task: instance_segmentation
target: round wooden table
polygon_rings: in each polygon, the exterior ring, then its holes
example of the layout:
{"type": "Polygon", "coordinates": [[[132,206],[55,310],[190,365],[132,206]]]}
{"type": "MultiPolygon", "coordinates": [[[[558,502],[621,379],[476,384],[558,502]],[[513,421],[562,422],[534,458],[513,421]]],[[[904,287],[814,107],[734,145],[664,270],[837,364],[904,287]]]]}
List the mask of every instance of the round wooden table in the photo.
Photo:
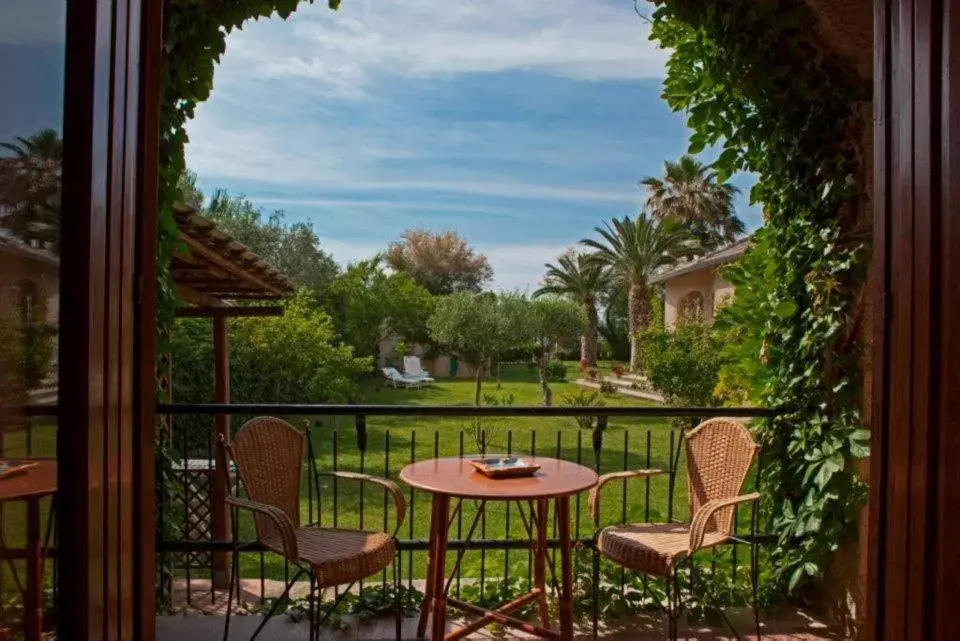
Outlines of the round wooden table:
{"type": "Polygon", "coordinates": [[[492,623],[513,627],[543,638],[570,641],[573,637],[573,609],[570,522],[570,497],[595,485],[599,477],[592,469],[574,463],[545,457],[522,457],[541,465],[535,476],[509,479],[491,479],[475,470],[468,458],[432,459],[410,464],[401,471],[400,477],[407,485],[433,493],[426,589],[418,627],[418,637],[423,638],[431,617],[431,641],[454,641],[492,623]],[[461,550],[451,576],[445,577],[448,531],[465,499],[478,501],[476,517],[466,537],[467,546],[487,501],[516,501],[530,536],[534,562],[533,590],[493,611],[446,596],[463,554],[461,550]],[[547,559],[547,519],[550,499],[555,501],[561,562],[561,575],[559,601],[559,631],[550,628],[545,580],[547,559]],[[444,636],[446,605],[480,616],[477,620],[444,636]],[[540,626],[512,617],[510,613],[534,601],[538,602],[540,626]],[[458,500],[452,518],[450,514],[451,498],[458,500]],[[524,502],[529,509],[529,521],[524,513],[524,502]]]}
{"type": "Polygon", "coordinates": [[[24,638],[28,641],[40,641],[42,634],[42,606],[43,568],[46,544],[41,539],[41,499],[54,494],[57,490],[57,464],[55,460],[38,460],[34,461],[17,461],[17,463],[35,463],[34,467],[23,473],[0,479],[0,503],[11,501],[23,501],[27,503],[26,582],[24,594],[24,638]]]}

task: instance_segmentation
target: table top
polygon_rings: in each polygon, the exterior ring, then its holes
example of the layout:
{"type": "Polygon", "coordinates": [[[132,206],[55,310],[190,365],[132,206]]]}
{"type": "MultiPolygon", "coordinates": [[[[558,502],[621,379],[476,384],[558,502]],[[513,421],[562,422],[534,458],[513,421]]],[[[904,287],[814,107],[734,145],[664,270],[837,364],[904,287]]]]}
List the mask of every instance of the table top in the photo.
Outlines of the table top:
{"type": "Polygon", "coordinates": [[[531,477],[496,479],[487,477],[472,466],[469,457],[431,459],[409,464],[400,472],[400,479],[412,487],[438,494],[467,498],[503,500],[549,498],[569,496],[590,488],[596,484],[598,476],[592,469],[578,464],[552,458],[523,456],[524,460],[534,462],[542,467],[531,477]]]}
{"type": "Polygon", "coordinates": [[[0,502],[6,501],[38,498],[56,493],[57,487],[57,460],[46,459],[28,460],[16,460],[17,463],[36,463],[35,467],[22,474],[17,474],[4,479],[0,479],[0,502]]]}

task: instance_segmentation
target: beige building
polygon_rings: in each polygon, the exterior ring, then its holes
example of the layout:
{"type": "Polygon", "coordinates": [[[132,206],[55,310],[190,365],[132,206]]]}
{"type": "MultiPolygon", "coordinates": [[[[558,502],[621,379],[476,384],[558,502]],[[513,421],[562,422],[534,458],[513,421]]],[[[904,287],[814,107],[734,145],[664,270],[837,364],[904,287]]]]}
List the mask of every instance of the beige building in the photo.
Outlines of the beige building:
{"type": "Polygon", "coordinates": [[[662,284],[665,292],[664,321],[667,328],[671,329],[675,328],[679,320],[686,318],[699,318],[708,324],[712,323],[717,309],[733,298],[734,292],[733,286],[718,275],[722,267],[740,257],[747,248],[749,239],[744,239],[693,260],[657,274],[651,281],[651,284],[662,284]]]}

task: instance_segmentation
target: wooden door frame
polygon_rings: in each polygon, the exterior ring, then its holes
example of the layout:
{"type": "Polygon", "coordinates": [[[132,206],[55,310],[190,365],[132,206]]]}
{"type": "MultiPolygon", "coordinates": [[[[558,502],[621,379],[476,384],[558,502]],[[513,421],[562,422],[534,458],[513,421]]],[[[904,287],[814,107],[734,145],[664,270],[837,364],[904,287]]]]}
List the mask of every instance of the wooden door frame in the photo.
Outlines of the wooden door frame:
{"type": "Polygon", "coordinates": [[[950,0],[875,0],[875,247],[876,301],[873,453],[871,475],[871,516],[866,639],[891,640],[952,639],[960,578],[960,556],[955,549],[960,537],[960,459],[960,426],[954,424],[960,416],[960,113],[960,7],[950,0]]]}
{"type": "Polygon", "coordinates": [[[163,0],[112,0],[108,2],[67,2],[62,216],[60,362],[57,454],[59,466],[58,526],[59,568],[58,634],[60,639],[119,640],[153,638],[154,624],[153,407],[155,331],[155,260],[160,34],[163,0]]]}

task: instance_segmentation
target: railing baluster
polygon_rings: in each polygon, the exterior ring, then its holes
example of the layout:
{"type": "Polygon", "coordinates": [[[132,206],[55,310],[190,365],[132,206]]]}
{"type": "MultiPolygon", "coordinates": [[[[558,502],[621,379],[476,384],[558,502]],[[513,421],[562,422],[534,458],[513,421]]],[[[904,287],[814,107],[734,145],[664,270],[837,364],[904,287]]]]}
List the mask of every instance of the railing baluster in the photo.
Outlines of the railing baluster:
{"type": "MultiPolygon", "coordinates": [[[[188,535],[190,525],[189,520],[189,516],[191,497],[191,490],[189,466],[186,431],[184,431],[181,446],[182,455],[181,462],[182,487],[184,488],[183,525],[183,531],[185,535],[188,535]]],[[[195,555],[188,553],[184,553],[181,558],[184,560],[186,567],[186,588],[187,605],[192,607],[192,583],[191,568],[195,555]]],[[[212,502],[212,495],[208,495],[207,500],[212,502]]],[[[212,566],[212,556],[211,558],[211,568],[212,566]]]]}
{"type": "Polygon", "coordinates": [[[733,534],[735,538],[731,545],[731,555],[732,575],[732,579],[735,584],[736,580],[736,573],[738,560],[737,551],[738,542],[737,544],[736,539],[738,535],[738,518],[739,516],[737,507],[735,504],[733,511],[733,534]]]}
{"type": "MultiPolygon", "coordinates": [[[[505,539],[510,542],[511,539],[510,520],[510,502],[508,501],[505,506],[505,539]]],[[[506,583],[509,578],[509,549],[505,549],[503,554],[504,564],[504,582],[506,583]]],[[[507,437],[507,456],[512,455],[512,430],[508,430],[507,437]]]]}
{"type": "MultiPolygon", "coordinates": [[[[217,520],[222,519],[222,513],[215,513],[213,509],[221,507],[213,504],[214,495],[220,490],[214,490],[214,486],[217,482],[216,472],[214,472],[213,453],[213,436],[207,439],[207,465],[206,467],[208,483],[208,497],[211,507],[211,524],[217,520]]],[[[210,596],[211,604],[215,603],[214,577],[217,563],[215,562],[211,564],[210,579],[210,596]]],[[[215,535],[212,526],[210,533],[212,539],[215,535]]],[[[215,556],[220,556],[224,553],[220,553],[215,556]]]]}
{"type": "MultiPolygon", "coordinates": [[[[388,428],[385,432],[384,459],[384,478],[390,479],[390,432],[388,428]]],[[[382,527],[384,532],[389,532],[388,525],[388,512],[389,506],[388,497],[388,493],[386,489],[383,490],[383,512],[382,527]]],[[[387,586],[386,579],[387,573],[384,567],[381,580],[381,588],[385,596],[387,586]]]]}
{"type": "MultiPolygon", "coordinates": [[[[575,535],[576,539],[580,539],[580,515],[581,497],[579,493],[575,496],[575,535]]],[[[576,460],[577,465],[582,464],[582,441],[583,431],[578,428],[577,433],[576,460]]]]}
{"type": "MultiPolygon", "coordinates": [[[[622,480],[621,497],[621,523],[624,524],[627,522],[627,512],[626,508],[627,502],[627,479],[622,480]]],[[[624,435],[622,465],[624,471],[628,470],[628,431],[624,430],[624,435]]],[[[620,595],[622,599],[625,594],[625,569],[622,565],[620,568],[620,595]]]]}
{"type": "MultiPolygon", "coordinates": [[[[485,583],[485,579],[486,547],[481,547],[480,576],[480,590],[481,598],[484,593],[485,583]]],[[[481,540],[486,540],[486,509],[481,510],[481,540]]],[[[481,432],[481,449],[482,455],[486,456],[486,431],[484,428],[481,432]]]]}
{"type": "MultiPolygon", "coordinates": [[[[357,483],[359,492],[359,529],[363,530],[365,524],[364,511],[364,500],[365,496],[364,489],[365,483],[359,482],[361,483],[357,483]]],[[[364,475],[365,471],[365,449],[360,449],[360,457],[359,472],[364,475]]],[[[363,579],[360,579],[358,583],[358,588],[360,592],[362,592],[364,585],[363,579]]]]}
{"type": "MultiPolygon", "coordinates": [[[[528,547],[527,554],[528,558],[527,569],[527,584],[532,586],[532,551],[528,547]]],[[[531,457],[536,458],[536,430],[534,429],[531,433],[531,457]]]]}
{"type": "MultiPolygon", "coordinates": [[[[457,512],[457,539],[462,541],[462,530],[463,508],[457,512]]],[[[464,458],[464,430],[459,430],[459,457],[464,458]]],[[[461,574],[459,571],[456,576],[456,593],[458,600],[461,596],[461,574]]]]}
{"type": "MultiPolygon", "coordinates": [[[[407,609],[412,609],[411,596],[413,585],[413,565],[414,552],[411,548],[408,555],[408,578],[407,609]]],[[[409,492],[409,539],[414,540],[414,526],[415,520],[414,516],[415,492],[411,485],[409,492]]],[[[410,464],[416,462],[416,430],[412,428],[410,440],[410,464]]]]}
{"type": "MultiPolygon", "coordinates": [[[[558,429],[556,436],[556,459],[562,459],[562,431],[558,429]]],[[[557,517],[558,519],[557,511],[554,510],[552,521],[552,536],[555,540],[557,538],[558,526],[557,517]]],[[[552,548],[551,562],[552,568],[556,569],[556,548],[552,548]]],[[[554,585],[555,590],[556,592],[556,585],[554,585]]]]}
{"type": "MultiPolygon", "coordinates": [[[[332,448],[332,469],[334,472],[338,471],[339,463],[339,431],[336,420],[334,421],[335,427],[333,431],[332,448]]],[[[333,510],[333,526],[335,529],[338,525],[338,506],[339,502],[338,481],[337,476],[332,476],[333,496],[332,500],[333,510]]],[[[334,603],[339,597],[339,589],[336,585],[334,588],[334,603]]],[[[287,579],[285,570],[285,585],[287,579]]]]}
{"type": "Polygon", "coordinates": [[[669,468],[668,490],[667,521],[672,523],[673,519],[674,483],[676,471],[674,468],[674,454],[675,432],[671,427],[669,443],[669,458],[668,462],[669,468]]]}
{"type": "MultiPolygon", "coordinates": [[[[647,475],[644,480],[645,486],[644,515],[644,522],[650,523],[650,485],[651,479],[647,475]]],[[[646,446],[645,469],[650,469],[651,465],[651,429],[647,427],[646,434],[646,446]]],[[[646,574],[642,574],[642,581],[644,596],[648,596],[649,592],[648,587],[648,578],[646,574]]]]}

